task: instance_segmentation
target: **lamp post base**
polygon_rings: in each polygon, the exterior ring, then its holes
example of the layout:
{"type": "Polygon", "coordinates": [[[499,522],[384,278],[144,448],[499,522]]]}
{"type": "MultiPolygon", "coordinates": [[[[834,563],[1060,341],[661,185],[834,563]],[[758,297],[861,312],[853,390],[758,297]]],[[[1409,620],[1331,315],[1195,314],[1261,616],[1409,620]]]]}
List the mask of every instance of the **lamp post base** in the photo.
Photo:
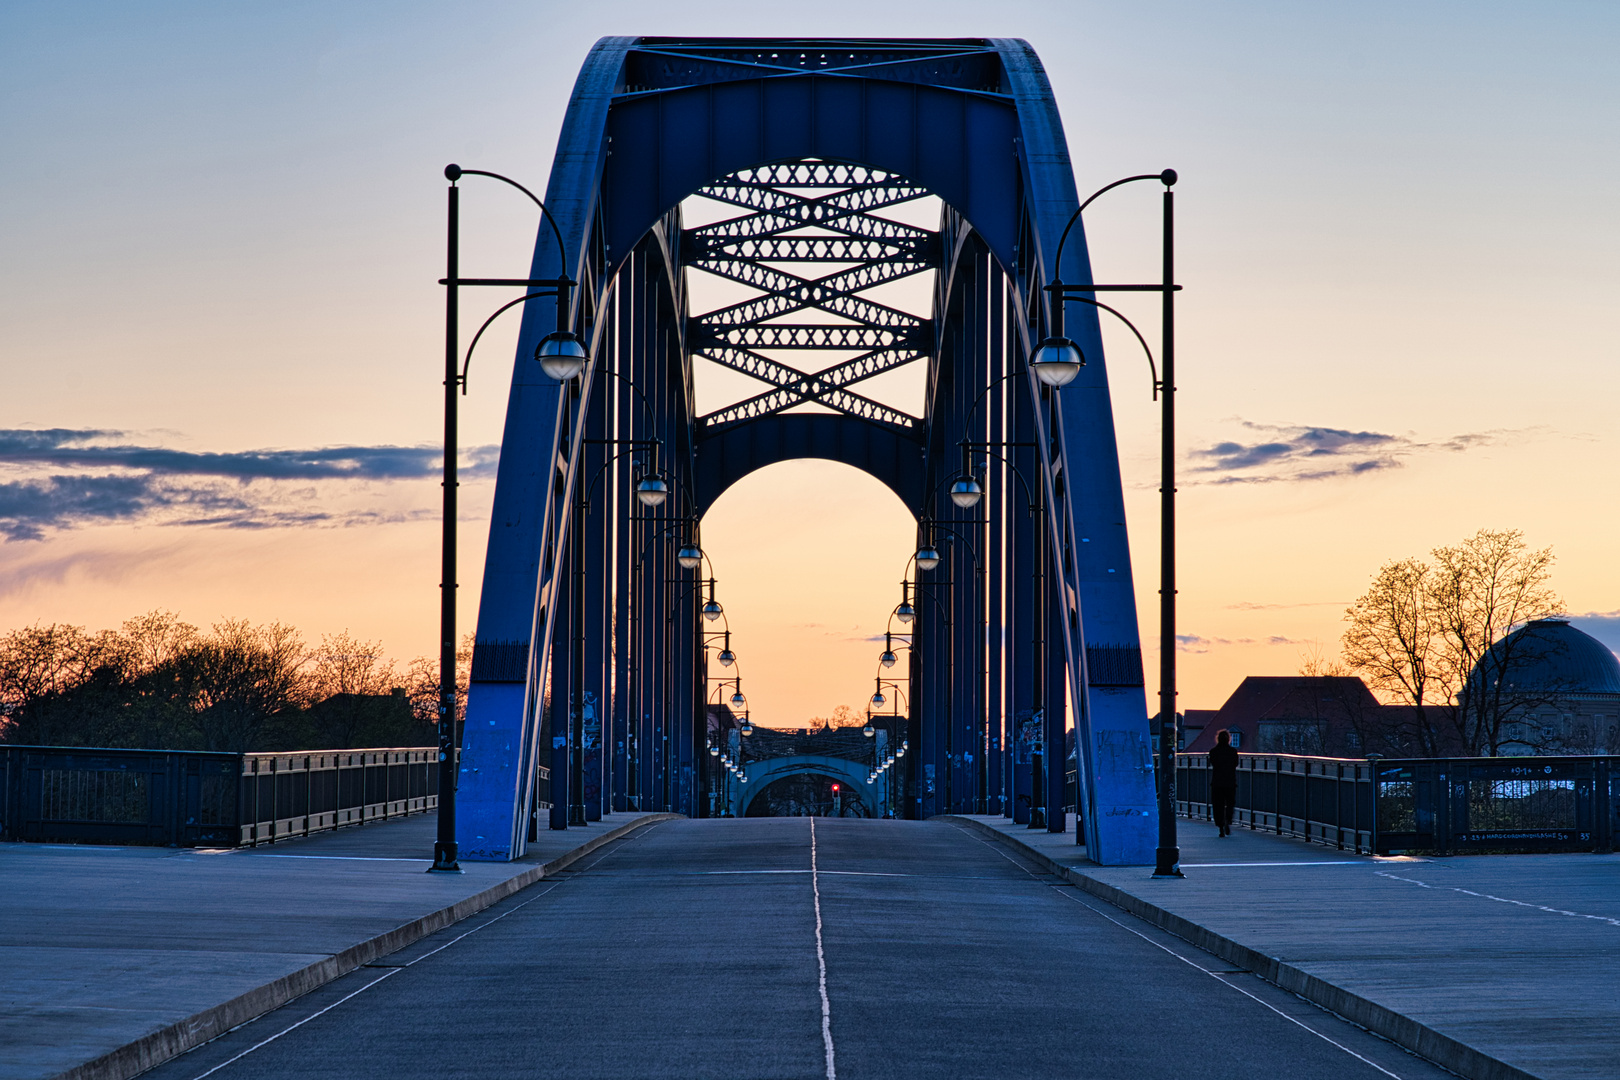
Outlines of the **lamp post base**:
{"type": "Polygon", "coordinates": [[[1179,867],[1180,847],[1158,847],[1156,851],[1156,863],[1153,877],[1178,878],[1186,877],[1179,867]]]}
{"type": "Polygon", "coordinates": [[[441,842],[435,842],[434,853],[434,861],[428,872],[451,873],[462,873],[458,860],[458,844],[454,842],[441,842]]]}

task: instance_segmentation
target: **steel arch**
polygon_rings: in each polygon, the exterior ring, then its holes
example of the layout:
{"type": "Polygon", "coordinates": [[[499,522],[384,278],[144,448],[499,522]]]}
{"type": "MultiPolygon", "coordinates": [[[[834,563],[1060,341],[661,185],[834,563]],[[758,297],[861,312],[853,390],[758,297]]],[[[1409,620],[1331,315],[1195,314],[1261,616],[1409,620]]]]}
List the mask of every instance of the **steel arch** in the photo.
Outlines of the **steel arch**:
{"type": "MultiPolygon", "coordinates": [[[[910,814],[982,809],[1027,815],[1037,781],[1024,750],[1040,750],[1039,807],[1061,828],[1065,711],[1072,702],[1087,853],[1103,864],[1151,863],[1156,834],[1151,745],[1112,413],[1095,311],[1075,311],[1067,328],[1092,362],[1061,394],[1039,386],[1021,360],[1045,329],[1040,287],[1057,275],[1049,256],[1078,199],[1054,96],[1033,50],[1022,40],[740,40],[616,37],[597,43],[576,82],[546,194],[579,282],[571,324],[593,347],[588,375],[565,390],[528,362],[552,312],[526,310],[509,401],[483,584],[461,763],[460,845],[464,858],[517,858],[537,820],[535,779],[549,759],[554,786],[569,772],[569,718],[591,715],[574,763],[590,813],[657,807],[697,814],[705,785],[704,658],[693,573],[677,568],[670,545],[735,480],[787,457],[824,456],[871,472],[935,529],[945,558],[938,573],[918,582],[906,783],[910,814]],[[780,263],[822,254],[876,265],[926,258],[937,272],[933,316],[918,328],[865,305],[854,279],[823,309],[834,321],[773,328],[771,303],[708,323],[688,312],[684,269],[721,256],[784,311],[806,295],[780,263]],[[832,344],[899,364],[906,349],[928,366],[925,415],[916,419],[871,411],[834,379],[767,363],[770,349],[832,344]],[[693,408],[692,358],[701,350],[732,350],[781,394],[747,415],[702,419],[693,408]],[[895,198],[900,184],[939,196],[946,209],[929,237],[874,225],[861,200],[895,198]],[[705,188],[754,214],[753,232],[683,228],[680,202],[705,188]],[[964,513],[940,494],[965,452],[988,480],[985,504],[964,513]],[[656,468],[677,493],[666,515],[626,514],[635,478],[656,468]],[[808,177],[863,194],[807,200],[794,182],[808,177]],[[809,399],[837,414],[780,411],[809,399]]],[[[1064,251],[1063,281],[1091,281],[1083,234],[1075,232],[1064,251]]],[[[540,229],[530,276],[555,274],[561,257],[549,228],[540,229]]]]}

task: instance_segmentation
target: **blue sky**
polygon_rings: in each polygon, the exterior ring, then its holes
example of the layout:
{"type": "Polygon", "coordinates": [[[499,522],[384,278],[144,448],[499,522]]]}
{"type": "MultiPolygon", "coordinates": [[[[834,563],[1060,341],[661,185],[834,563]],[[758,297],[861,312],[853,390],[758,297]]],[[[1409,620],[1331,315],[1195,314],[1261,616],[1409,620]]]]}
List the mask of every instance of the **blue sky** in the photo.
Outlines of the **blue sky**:
{"type": "MultiPolygon", "coordinates": [[[[1381,562],[1455,541],[1481,527],[1516,528],[1561,556],[1556,581],[1575,613],[1619,611],[1612,415],[1620,357],[1611,323],[1620,246],[1620,7],[1610,3],[824,3],[779,11],[754,3],[13,3],[0,7],[0,199],[0,348],[9,392],[0,403],[2,432],[69,432],[48,454],[0,437],[0,590],[11,624],[61,619],[107,626],[150,606],[176,607],[195,622],[230,615],[295,622],[312,635],[348,627],[406,656],[433,648],[437,545],[430,449],[437,443],[443,165],[452,159],[543,184],[573,77],[591,42],[605,34],[1025,36],[1043,56],[1057,93],[1082,189],[1137,171],[1178,168],[1185,633],[1213,645],[1186,658],[1184,705],[1214,707],[1244,673],[1288,673],[1311,641],[1332,652],[1341,613],[1381,562]]],[[[858,701],[910,530],[876,482],[841,476],[832,531],[795,540],[817,586],[785,594],[756,552],[770,493],[739,488],[705,525],[739,634],[755,634],[754,694],[795,716],[858,701]],[[808,649],[838,678],[771,676],[808,649]]],[[[1152,638],[1157,416],[1124,341],[1109,342],[1146,641],[1152,638]]],[[[490,190],[466,199],[464,264],[500,272],[525,265],[535,223],[521,201],[490,190]]],[[[1153,272],[1157,226],[1148,200],[1123,197],[1087,216],[1095,264],[1122,279],[1153,272]]],[[[512,339],[495,334],[479,347],[463,436],[485,474],[500,433],[512,339]]],[[[490,489],[476,471],[468,484],[462,581],[477,581],[490,489]]],[[[784,472],[789,511],[828,476],[797,465],[784,472]]],[[[463,587],[463,621],[471,625],[477,589],[463,587]]]]}

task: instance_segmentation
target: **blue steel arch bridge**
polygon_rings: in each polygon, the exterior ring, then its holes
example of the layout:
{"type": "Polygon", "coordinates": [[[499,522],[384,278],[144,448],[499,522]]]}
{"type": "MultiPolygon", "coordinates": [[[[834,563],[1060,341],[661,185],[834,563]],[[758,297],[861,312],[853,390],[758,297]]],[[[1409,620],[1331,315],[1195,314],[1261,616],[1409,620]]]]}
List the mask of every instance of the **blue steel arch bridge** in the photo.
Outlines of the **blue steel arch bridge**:
{"type": "Polygon", "coordinates": [[[558,228],[540,227],[530,278],[565,273],[579,283],[560,319],[590,347],[583,375],[558,383],[531,358],[559,316],[544,303],[526,304],[502,442],[459,769],[458,841],[463,858],[514,859],[543,819],[535,812],[538,769],[551,769],[554,826],[566,827],[565,802],[592,818],[629,809],[711,814],[723,778],[710,746],[707,700],[714,654],[700,607],[714,595],[706,568],[682,566],[676,550],[698,540],[704,513],[733,482],[773,463],[807,457],[843,462],[879,479],[912,511],[939,565],[910,571],[906,710],[886,721],[886,738],[911,750],[885,774],[899,815],[1043,810],[1048,829],[1064,828],[1065,726],[1073,725],[1079,808],[1089,856],[1107,864],[1152,863],[1156,836],[1153,757],[1106,364],[1093,308],[1077,308],[1066,328],[1090,362],[1061,390],[1042,384],[1025,361],[1050,328],[1045,285],[1093,281],[1081,225],[1054,264],[1061,234],[1079,202],[1054,95],[1035,52],[1022,40],[749,40],[618,37],[600,40],[585,61],[568,107],[544,200],[558,228]],[[701,359],[755,379],[758,392],[704,415],[696,408],[694,373],[701,359]],[[923,370],[920,416],[883,403],[868,381],[906,367],[923,370]],[[731,282],[742,297],[710,311],[693,310],[690,270],[731,282]],[[885,287],[919,275],[932,289],[930,313],[909,312],[885,287]],[[983,483],[983,500],[962,508],[945,489],[966,468],[983,483]],[[714,221],[687,224],[682,209],[695,195],[726,208],[714,221]],[[653,509],[632,496],[650,475],[668,482],[669,500],[653,509]],[[938,207],[930,224],[917,224],[916,206],[938,207]]]}

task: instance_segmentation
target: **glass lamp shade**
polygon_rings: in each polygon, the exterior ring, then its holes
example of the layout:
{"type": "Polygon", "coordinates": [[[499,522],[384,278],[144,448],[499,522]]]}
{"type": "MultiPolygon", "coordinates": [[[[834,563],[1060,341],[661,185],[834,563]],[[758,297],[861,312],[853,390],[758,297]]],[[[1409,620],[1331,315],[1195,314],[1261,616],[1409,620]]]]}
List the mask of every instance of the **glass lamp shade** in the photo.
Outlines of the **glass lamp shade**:
{"type": "Polygon", "coordinates": [[[645,506],[659,506],[667,499],[669,492],[668,484],[661,477],[653,476],[642,479],[638,484],[636,490],[636,496],[645,506]]]}
{"type": "Polygon", "coordinates": [[[869,738],[875,737],[875,730],[869,720],[863,729],[863,735],[869,738]]]}
{"type": "Polygon", "coordinates": [[[753,725],[745,718],[744,722],[741,728],[742,735],[747,736],[751,736],[754,731],[753,725]]]}
{"type": "Polygon", "coordinates": [[[1073,381],[1077,376],[1081,367],[1085,365],[1085,360],[1078,346],[1068,338],[1052,337],[1041,341],[1029,363],[1042,383],[1054,387],[1062,387],[1073,381]]]}
{"type": "Polygon", "coordinates": [[[915,610],[910,603],[904,601],[895,609],[895,616],[903,623],[909,623],[915,618],[915,610]]]}
{"type": "Polygon", "coordinates": [[[735,655],[733,651],[729,649],[724,649],[718,654],[718,659],[722,666],[731,666],[735,661],[735,655]]]}
{"type": "Polygon", "coordinates": [[[723,612],[722,606],[716,601],[711,599],[704,604],[701,610],[704,618],[712,622],[720,617],[723,612]]]}
{"type": "Polygon", "coordinates": [[[731,698],[731,705],[735,708],[741,709],[746,704],[746,700],[743,694],[739,690],[731,698]]]}
{"type": "Polygon", "coordinates": [[[741,783],[748,783],[748,778],[745,774],[738,777],[741,783]]]}
{"type": "Polygon", "coordinates": [[[919,569],[927,571],[935,568],[941,560],[939,552],[932,545],[926,545],[918,549],[916,556],[916,564],[919,569]]]}
{"type": "Polygon", "coordinates": [[[867,784],[870,785],[874,783],[874,777],[868,777],[866,781],[867,784]]]}
{"type": "Polygon", "coordinates": [[[880,656],[880,663],[886,668],[890,668],[894,667],[897,661],[897,655],[891,650],[885,650],[880,656]]]}
{"type": "Polygon", "coordinates": [[[702,559],[702,551],[696,545],[688,544],[683,546],[677,551],[676,558],[679,565],[686,569],[694,569],[701,565],[702,559]]]}
{"type": "Polygon", "coordinates": [[[906,752],[906,748],[907,747],[903,746],[895,752],[895,757],[899,758],[903,758],[906,752]]]}
{"type": "Polygon", "coordinates": [[[557,331],[544,338],[536,349],[535,357],[547,375],[559,381],[567,381],[579,375],[588,360],[587,350],[573,333],[566,331],[557,331]]]}
{"type": "Polygon", "coordinates": [[[708,751],[711,757],[712,756],[718,757],[719,753],[719,747],[711,745],[708,751]]]}
{"type": "Polygon", "coordinates": [[[983,488],[976,479],[969,475],[963,475],[954,481],[949,491],[950,497],[955,505],[964,508],[969,508],[977,504],[983,496],[983,488]]]}
{"type": "Polygon", "coordinates": [[[886,703],[886,697],[880,692],[874,694],[871,700],[874,709],[882,709],[886,703]]]}

